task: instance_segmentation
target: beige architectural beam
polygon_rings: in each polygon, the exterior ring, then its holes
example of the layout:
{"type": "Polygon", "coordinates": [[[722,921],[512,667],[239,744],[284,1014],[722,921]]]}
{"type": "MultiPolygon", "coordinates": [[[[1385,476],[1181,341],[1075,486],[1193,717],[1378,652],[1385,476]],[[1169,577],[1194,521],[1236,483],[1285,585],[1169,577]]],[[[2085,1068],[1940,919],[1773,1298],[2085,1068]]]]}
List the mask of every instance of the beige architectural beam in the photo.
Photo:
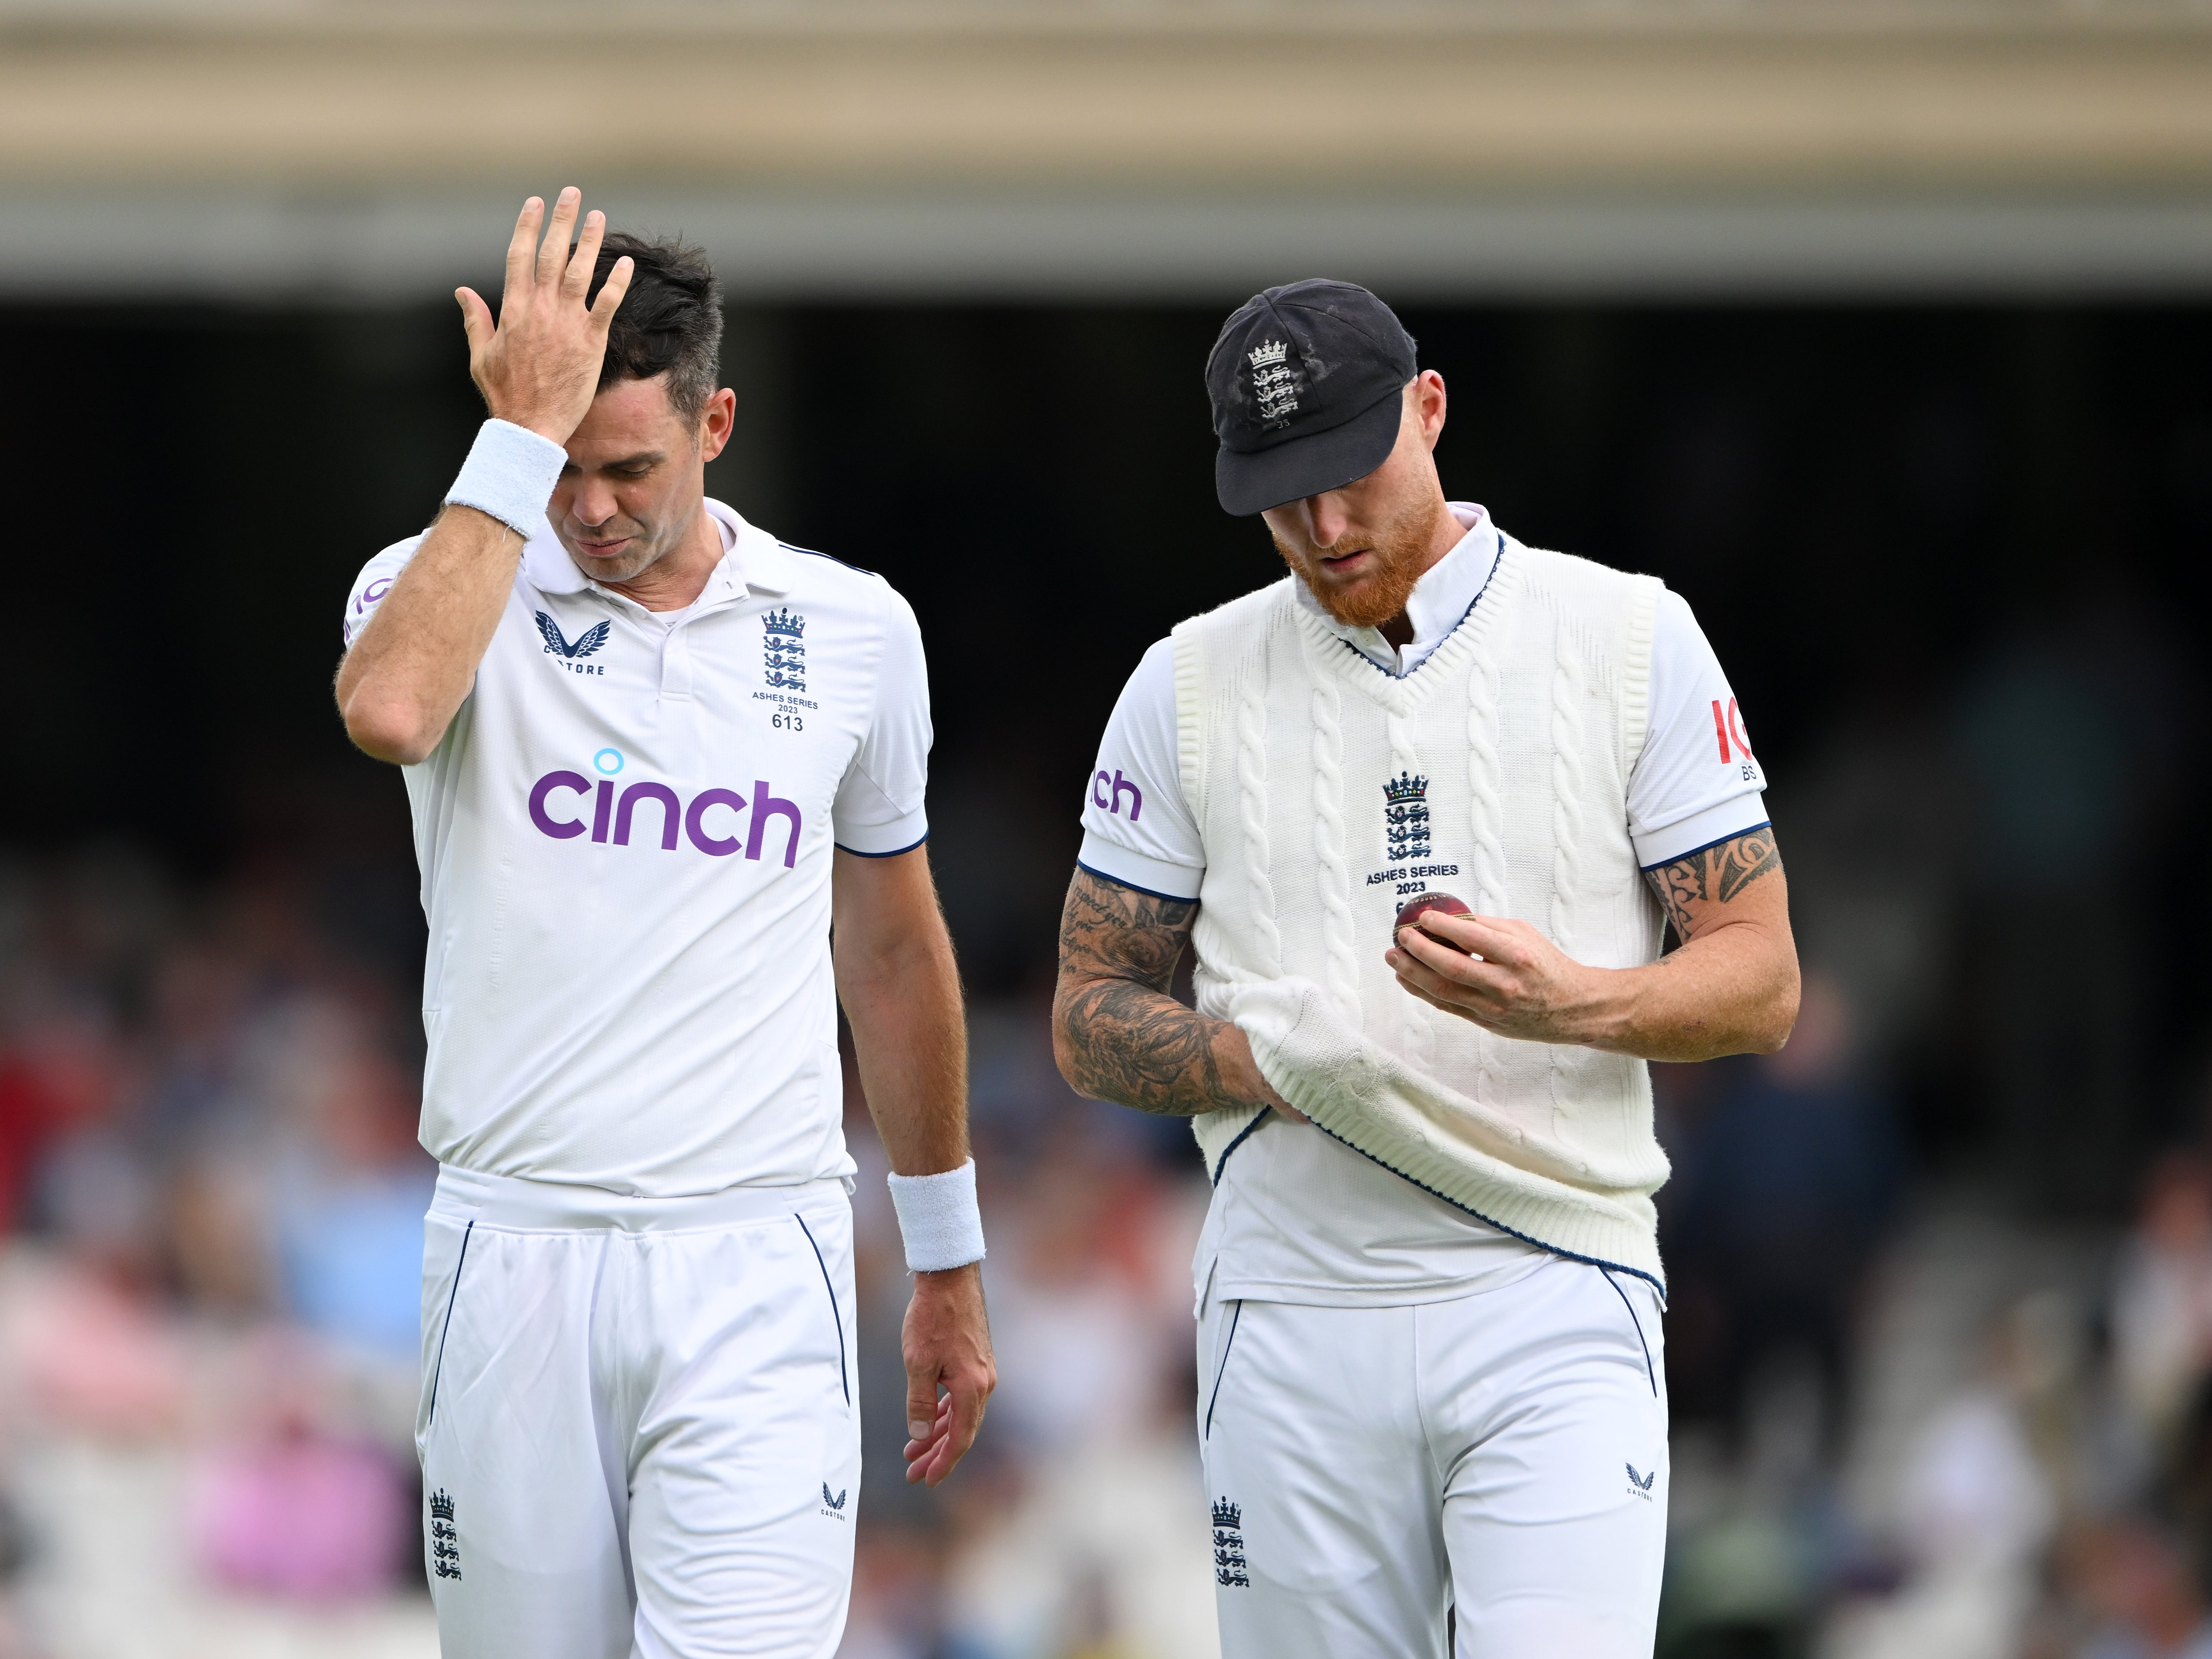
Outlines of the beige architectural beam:
{"type": "Polygon", "coordinates": [[[702,9],[562,15],[449,7],[432,15],[325,7],[116,21],[21,21],[0,30],[0,187],[228,184],[378,190],[583,175],[747,185],[1372,189],[1412,191],[1589,188],[1894,190],[2212,186],[2212,25],[2178,17],[2099,26],[1963,19],[1947,27],[1599,27],[1467,26],[1488,12],[1301,13],[1291,27],[1266,7],[1230,16],[1074,9],[1045,27],[1035,7],[927,17],[702,9]]]}
{"type": "Polygon", "coordinates": [[[605,0],[596,5],[476,0],[0,0],[0,294],[421,296],[477,274],[523,194],[577,181],[627,222],[685,230],[707,243],[734,293],[770,297],[1232,295],[1286,269],[1325,270],[1431,295],[2212,292],[2212,0],[605,0]]]}

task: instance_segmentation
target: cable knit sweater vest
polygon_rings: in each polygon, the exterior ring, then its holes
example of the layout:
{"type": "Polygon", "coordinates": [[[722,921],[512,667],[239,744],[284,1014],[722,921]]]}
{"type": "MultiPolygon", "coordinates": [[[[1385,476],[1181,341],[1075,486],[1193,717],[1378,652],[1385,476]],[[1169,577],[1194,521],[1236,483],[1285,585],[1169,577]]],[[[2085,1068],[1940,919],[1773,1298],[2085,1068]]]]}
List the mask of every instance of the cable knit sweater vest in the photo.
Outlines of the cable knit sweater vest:
{"type": "MultiPolygon", "coordinates": [[[[1580,962],[1616,968],[1650,963],[1659,951],[1663,919],[1637,866],[1626,819],[1626,782],[1645,736],[1650,657],[1659,581],[1506,540],[1488,586],[1461,626],[1411,676],[1394,679],[1328,632],[1284,580],[1181,624],[1174,632],[1182,784],[1207,851],[1195,936],[1199,1007],[1243,1028],[1269,1083],[1328,1133],[1488,1223],[1560,1253],[1661,1278],[1652,1196],[1669,1170],[1654,1135],[1648,1070],[1643,1062],[1594,1050],[1499,1038],[1405,993],[1382,960],[1396,909],[1408,893],[1431,887],[1456,893],[1480,913],[1528,920],[1580,962]]],[[[1213,1177],[1261,1113],[1242,1109],[1199,1117],[1195,1129],[1213,1177]]]]}

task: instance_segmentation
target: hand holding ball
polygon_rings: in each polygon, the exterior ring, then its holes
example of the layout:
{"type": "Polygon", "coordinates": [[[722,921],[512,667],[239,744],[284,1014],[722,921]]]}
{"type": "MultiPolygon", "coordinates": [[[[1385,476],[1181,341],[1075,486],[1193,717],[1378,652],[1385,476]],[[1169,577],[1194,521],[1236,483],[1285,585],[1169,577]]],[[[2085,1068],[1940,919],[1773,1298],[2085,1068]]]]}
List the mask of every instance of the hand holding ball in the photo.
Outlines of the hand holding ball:
{"type": "MultiPolygon", "coordinates": [[[[1406,902],[1398,911],[1393,931],[1394,941],[1398,928],[1419,927],[1419,917],[1431,911],[1450,915],[1467,916],[1474,915],[1469,906],[1455,896],[1442,891],[1426,891],[1416,895],[1406,902]]],[[[1447,948],[1470,954],[1455,942],[1424,928],[1420,930],[1425,936],[1447,948]]]]}

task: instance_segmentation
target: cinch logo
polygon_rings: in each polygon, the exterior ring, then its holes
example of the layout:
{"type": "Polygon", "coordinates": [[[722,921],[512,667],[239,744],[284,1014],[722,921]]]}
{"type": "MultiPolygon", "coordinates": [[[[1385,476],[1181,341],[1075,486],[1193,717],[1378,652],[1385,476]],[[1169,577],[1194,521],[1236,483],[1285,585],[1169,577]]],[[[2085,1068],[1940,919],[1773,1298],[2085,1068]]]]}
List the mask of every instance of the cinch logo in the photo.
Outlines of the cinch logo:
{"type": "MultiPolygon", "coordinates": [[[[744,838],[714,833],[721,825],[707,816],[719,806],[735,815],[747,811],[748,798],[735,790],[716,787],[701,791],[685,806],[675,791],[663,783],[641,781],[617,791],[612,778],[602,778],[596,783],[580,774],[563,769],[547,773],[533,784],[527,800],[531,821],[542,834],[557,840],[570,840],[588,832],[594,844],[629,845],[639,807],[657,807],[660,850],[677,851],[679,832],[696,849],[712,857],[727,857],[742,850],[749,860],[761,860],[770,822],[781,818],[789,826],[781,863],[793,868],[803,816],[797,803],[774,796],[769,781],[756,780],[750,802],[750,822],[744,838]],[[580,810],[583,802],[556,799],[565,793],[594,796],[589,826],[581,819],[555,817],[554,809],[580,810]]],[[[620,769],[619,756],[612,767],[599,764],[602,771],[620,769]]]]}
{"type": "Polygon", "coordinates": [[[1109,809],[1109,815],[1119,816],[1122,798],[1125,793],[1131,798],[1129,816],[1133,823],[1139,820],[1143,798],[1140,789],[1134,782],[1126,779],[1118,769],[1110,775],[1102,769],[1095,774],[1091,798],[1097,806],[1109,809]]]}

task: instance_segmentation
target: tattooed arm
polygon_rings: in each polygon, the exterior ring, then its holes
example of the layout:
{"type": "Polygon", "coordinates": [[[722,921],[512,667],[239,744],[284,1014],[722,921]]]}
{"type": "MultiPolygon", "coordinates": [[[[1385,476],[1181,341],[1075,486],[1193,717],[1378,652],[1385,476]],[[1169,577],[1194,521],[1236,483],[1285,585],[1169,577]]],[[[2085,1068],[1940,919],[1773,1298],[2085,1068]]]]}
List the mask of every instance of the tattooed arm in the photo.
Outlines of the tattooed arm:
{"type": "Polygon", "coordinates": [[[1508,1036],[1590,1047],[1654,1060],[1692,1060],[1780,1048],[1796,1022],[1799,987],[1798,965],[1788,915],[1786,885],[1771,828],[1762,828],[1647,872],[1682,943],[1655,964],[1628,969],[1597,969],[1574,962],[1529,924],[1521,921],[1425,914],[1419,928],[1402,928],[1387,958],[1407,989],[1437,1006],[1508,1036]]]}
{"type": "Polygon", "coordinates": [[[1290,1112],[1258,1071],[1243,1033],[1232,1024],[1199,1014],[1170,994],[1174,970],[1190,936],[1198,903],[1148,895],[1079,868],[1070,885],[1063,915],[1053,1027],[1055,1056],[1063,1075],[1079,1093],[1156,1114],[1187,1116],[1226,1108],[1264,1103],[1290,1112]]]}

